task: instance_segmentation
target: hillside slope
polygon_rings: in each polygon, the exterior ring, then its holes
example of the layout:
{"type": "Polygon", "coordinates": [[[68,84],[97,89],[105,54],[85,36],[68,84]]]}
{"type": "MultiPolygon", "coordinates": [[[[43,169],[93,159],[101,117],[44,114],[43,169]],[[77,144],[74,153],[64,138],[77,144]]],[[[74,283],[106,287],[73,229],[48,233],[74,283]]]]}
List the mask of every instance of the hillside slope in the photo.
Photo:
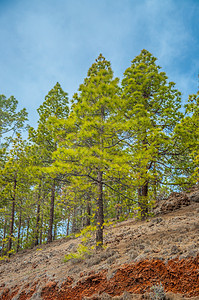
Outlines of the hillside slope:
{"type": "MultiPolygon", "coordinates": [[[[171,292],[167,295],[167,299],[183,299],[191,297],[199,298],[199,189],[194,189],[188,194],[181,194],[173,193],[169,199],[160,203],[156,210],[156,216],[146,221],[136,221],[132,219],[105,228],[105,239],[106,249],[99,253],[94,252],[83,260],[79,259],[63,262],[64,256],[75,251],[81,241],[81,237],[73,239],[63,239],[56,241],[49,245],[45,245],[13,255],[9,261],[0,261],[0,299],[12,299],[16,300],[35,299],[75,299],[147,299],[150,287],[161,282],[166,292],[171,292]]],[[[90,242],[89,247],[94,243],[94,237],[90,242]]]]}

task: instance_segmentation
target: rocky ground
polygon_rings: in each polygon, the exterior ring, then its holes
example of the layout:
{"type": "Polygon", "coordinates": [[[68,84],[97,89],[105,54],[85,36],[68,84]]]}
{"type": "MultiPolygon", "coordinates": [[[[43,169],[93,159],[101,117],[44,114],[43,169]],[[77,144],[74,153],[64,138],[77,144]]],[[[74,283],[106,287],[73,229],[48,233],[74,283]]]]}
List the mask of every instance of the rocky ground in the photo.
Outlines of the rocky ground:
{"type": "MultiPolygon", "coordinates": [[[[172,193],[168,199],[160,202],[155,210],[155,216],[145,221],[138,221],[131,219],[105,228],[105,239],[106,249],[99,253],[94,252],[83,259],[74,259],[67,262],[63,261],[65,255],[75,251],[82,238],[56,240],[50,245],[45,245],[13,255],[9,260],[0,262],[0,299],[24,300],[29,299],[58,299],[62,300],[69,299],[145,299],[164,299],[155,297],[151,291],[151,286],[156,286],[160,295],[161,283],[167,299],[184,299],[188,298],[199,299],[199,188],[194,188],[188,193],[172,193]]],[[[94,243],[94,237],[90,242],[89,247],[94,243]]]]}

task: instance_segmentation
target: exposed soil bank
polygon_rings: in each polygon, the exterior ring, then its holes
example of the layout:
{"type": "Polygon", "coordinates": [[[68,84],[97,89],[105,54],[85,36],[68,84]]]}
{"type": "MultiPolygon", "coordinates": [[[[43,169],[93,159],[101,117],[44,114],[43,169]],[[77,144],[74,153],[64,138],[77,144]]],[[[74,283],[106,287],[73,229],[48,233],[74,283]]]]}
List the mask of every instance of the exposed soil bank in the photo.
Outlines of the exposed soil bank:
{"type": "Polygon", "coordinates": [[[135,294],[143,294],[149,291],[151,286],[160,282],[161,282],[164,287],[165,291],[183,295],[187,297],[199,297],[199,255],[195,258],[183,259],[182,260],[174,259],[167,262],[159,260],[146,260],[131,264],[121,266],[110,273],[108,270],[104,270],[96,274],[91,274],[82,278],[78,282],[74,283],[73,278],[68,277],[66,281],[61,284],[59,282],[53,281],[47,282],[40,290],[37,282],[30,286],[26,285],[19,293],[20,287],[15,287],[15,290],[10,291],[9,289],[4,290],[1,299],[4,300],[16,299],[21,300],[31,299],[60,300],[68,300],[70,299],[79,300],[85,297],[90,297],[95,294],[103,294],[104,292],[112,296],[120,295],[125,291],[135,294]],[[33,295],[37,289],[37,294],[33,295]],[[17,299],[15,296],[19,292],[17,299]]]}

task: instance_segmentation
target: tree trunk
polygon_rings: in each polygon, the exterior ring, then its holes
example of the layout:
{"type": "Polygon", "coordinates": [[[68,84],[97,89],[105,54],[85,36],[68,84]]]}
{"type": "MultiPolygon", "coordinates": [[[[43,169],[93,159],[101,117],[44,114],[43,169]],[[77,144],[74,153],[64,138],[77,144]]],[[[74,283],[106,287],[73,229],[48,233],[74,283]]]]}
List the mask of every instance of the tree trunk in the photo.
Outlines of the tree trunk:
{"type": "Polygon", "coordinates": [[[70,214],[69,214],[67,222],[67,229],[66,236],[70,235],[69,234],[69,230],[70,222],[70,214]]]}
{"type": "Polygon", "coordinates": [[[4,222],[3,237],[2,246],[1,253],[2,257],[4,253],[4,249],[5,245],[4,243],[6,236],[7,222],[7,221],[6,217],[5,216],[4,222]]]}
{"type": "Polygon", "coordinates": [[[40,239],[39,244],[42,245],[43,233],[43,226],[42,228],[43,220],[43,213],[41,217],[41,222],[40,235],[40,239]]]}
{"type": "Polygon", "coordinates": [[[21,218],[22,220],[21,215],[21,207],[20,209],[19,222],[18,226],[18,230],[17,245],[16,252],[18,252],[20,247],[20,241],[21,227],[21,218]]]}
{"type": "Polygon", "coordinates": [[[48,234],[47,243],[51,243],[52,241],[53,236],[52,232],[53,234],[53,230],[54,214],[54,209],[55,193],[55,181],[54,179],[52,188],[51,192],[51,196],[50,211],[49,226],[48,234]]]}
{"type": "Polygon", "coordinates": [[[57,234],[57,223],[56,225],[55,223],[54,228],[53,240],[56,240],[57,234]]]}
{"type": "Polygon", "coordinates": [[[104,172],[100,171],[98,173],[98,191],[97,208],[97,223],[96,240],[96,248],[97,250],[101,250],[103,246],[103,226],[104,220],[103,203],[103,186],[102,179],[103,173],[104,172]]]}
{"type": "Polygon", "coordinates": [[[148,213],[148,182],[144,182],[146,183],[142,186],[138,188],[138,203],[140,208],[141,214],[141,219],[143,220],[147,217],[148,213]]]}
{"type": "Polygon", "coordinates": [[[72,225],[72,233],[76,233],[77,231],[77,220],[76,219],[77,209],[75,205],[73,210],[72,225]]]}
{"type": "Polygon", "coordinates": [[[147,216],[149,211],[148,206],[148,182],[146,182],[145,185],[142,186],[142,190],[143,202],[143,218],[144,220],[147,216]]]}
{"type": "Polygon", "coordinates": [[[91,221],[91,202],[90,195],[88,195],[86,206],[86,224],[84,225],[89,226],[90,226],[91,222],[90,219],[91,221]]]}
{"type": "Polygon", "coordinates": [[[37,246],[39,243],[39,234],[40,218],[40,207],[41,203],[40,205],[41,189],[41,185],[40,183],[38,193],[37,206],[37,210],[36,225],[35,241],[34,245],[37,246]]]}
{"type": "Polygon", "coordinates": [[[15,177],[14,182],[13,192],[12,205],[11,217],[10,224],[9,238],[8,243],[8,253],[11,250],[12,246],[13,234],[14,228],[14,224],[15,208],[16,194],[16,190],[17,182],[15,177]]]}
{"type": "Polygon", "coordinates": [[[24,249],[23,245],[24,247],[24,237],[25,231],[23,226],[22,228],[20,237],[21,239],[21,244],[24,249]]]}
{"type": "Polygon", "coordinates": [[[27,243],[28,242],[29,234],[29,232],[30,220],[28,216],[27,225],[26,238],[27,243]]]}

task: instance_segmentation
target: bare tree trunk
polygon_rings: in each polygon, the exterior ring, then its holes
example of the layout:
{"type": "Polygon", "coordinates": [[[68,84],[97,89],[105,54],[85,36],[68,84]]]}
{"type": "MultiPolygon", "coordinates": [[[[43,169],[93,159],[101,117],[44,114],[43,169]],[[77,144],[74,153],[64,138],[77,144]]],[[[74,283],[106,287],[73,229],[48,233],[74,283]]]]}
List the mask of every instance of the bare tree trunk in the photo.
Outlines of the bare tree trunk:
{"type": "Polygon", "coordinates": [[[36,226],[35,241],[34,245],[37,246],[39,243],[39,231],[40,217],[40,204],[38,201],[37,207],[37,211],[36,226]]]}
{"type": "Polygon", "coordinates": [[[83,227],[84,229],[85,224],[84,209],[83,205],[82,204],[79,208],[79,216],[81,216],[81,218],[78,224],[78,231],[82,229],[83,227]]]}
{"type": "Polygon", "coordinates": [[[142,190],[143,202],[143,218],[146,218],[148,214],[149,211],[148,206],[148,182],[146,182],[145,185],[142,186],[142,190]]]}
{"type": "MultiPolygon", "coordinates": [[[[42,245],[43,233],[43,226],[41,225],[40,232],[40,239],[39,244],[42,245]]],[[[43,223],[43,215],[42,213],[41,220],[41,224],[42,224],[44,224],[43,223]]]]}
{"type": "Polygon", "coordinates": [[[55,193],[55,180],[53,180],[53,183],[51,193],[51,197],[50,210],[49,227],[48,234],[47,243],[51,243],[53,238],[53,231],[54,215],[54,209],[55,193]]]}
{"type": "Polygon", "coordinates": [[[148,213],[148,183],[147,181],[144,185],[138,188],[138,202],[141,212],[141,219],[143,220],[147,217],[148,213]]]}
{"type": "Polygon", "coordinates": [[[69,230],[70,220],[70,214],[69,214],[67,222],[67,227],[66,236],[70,235],[69,234],[69,230]]]}
{"type": "Polygon", "coordinates": [[[27,225],[26,237],[26,241],[28,241],[29,236],[29,232],[30,220],[28,216],[27,225]]]}
{"type": "Polygon", "coordinates": [[[18,230],[17,245],[16,252],[18,252],[20,247],[20,241],[21,227],[21,218],[22,220],[21,215],[21,207],[20,209],[19,222],[18,226],[18,230]]]}
{"type": "Polygon", "coordinates": [[[57,236],[57,224],[55,222],[54,229],[53,240],[55,240],[57,236]]]}
{"type": "Polygon", "coordinates": [[[15,208],[16,194],[16,190],[17,182],[15,177],[14,182],[13,192],[12,205],[11,217],[10,224],[9,238],[8,243],[8,253],[11,250],[12,246],[13,235],[14,227],[14,222],[15,208]]]}
{"type": "Polygon", "coordinates": [[[21,240],[23,244],[24,238],[24,236],[25,232],[23,224],[22,225],[21,236],[21,240]]]}
{"type": "Polygon", "coordinates": [[[39,243],[39,234],[40,218],[40,207],[41,203],[40,205],[41,189],[41,184],[39,184],[38,196],[37,203],[37,210],[36,225],[35,241],[34,245],[37,246],[39,243]]]}
{"type": "Polygon", "coordinates": [[[84,225],[89,226],[90,226],[91,222],[91,202],[90,195],[88,195],[86,206],[86,224],[84,225]]]}
{"type": "Polygon", "coordinates": [[[97,208],[97,223],[96,240],[96,248],[97,250],[101,250],[103,246],[103,226],[104,220],[103,203],[103,186],[102,179],[103,173],[104,172],[100,171],[98,173],[98,191],[97,208]]]}
{"type": "Polygon", "coordinates": [[[77,212],[77,208],[75,205],[73,210],[72,225],[72,233],[76,233],[78,230],[77,217],[76,219],[77,212]]]}
{"type": "Polygon", "coordinates": [[[4,221],[3,235],[2,246],[1,253],[2,257],[4,253],[4,249],[5,245],[4,243],[6,236],[7,222],[7,221],[6,217],[5,216],[4,221]]]}
{"type": "MultiPolygon", "coordinates": [[[[96,243],[96,250],[102,250],[103,244],[103,235],[104,217],[103,198],[103,180],[102,182],[103,176],[103,172],[102,172],[99,167],[97,178],[98,184],[98,190],[97,209],[97,216],[96,243]]],[[[103,137],[104,129],[104,125],[103,127],[105,117],[104,108],[105,107],[101,106],[101,126],[99,134],[100,134],[100,149],[103,153],[104,145],[103,137]]]]}

